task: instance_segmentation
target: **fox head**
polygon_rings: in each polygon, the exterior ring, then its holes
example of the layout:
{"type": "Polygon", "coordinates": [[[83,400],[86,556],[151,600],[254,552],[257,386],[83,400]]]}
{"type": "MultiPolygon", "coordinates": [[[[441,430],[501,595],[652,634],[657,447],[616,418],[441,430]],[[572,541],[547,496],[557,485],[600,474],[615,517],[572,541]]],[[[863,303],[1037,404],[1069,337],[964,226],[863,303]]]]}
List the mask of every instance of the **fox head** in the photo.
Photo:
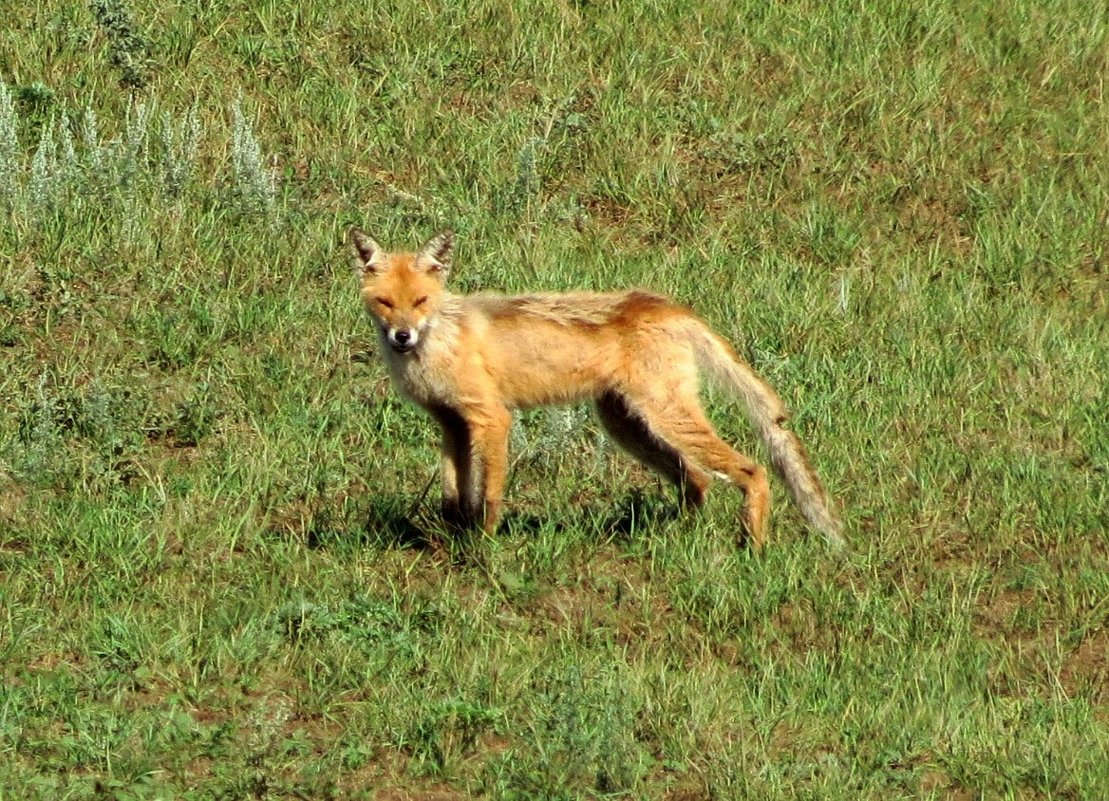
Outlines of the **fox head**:
{"type": "Polygon", "coordinates": [[[360,278],[362,299],[369,314],[375,321],[382,339],[395,353],[404,354],[415,350],[438,312],[444,295],[443,285],[450,268],[454,234],[448,230],[435,235],[418,252],[387,253],[369,236],[357,228],[351,228],[348,236],[351,264],[360,278]]]}

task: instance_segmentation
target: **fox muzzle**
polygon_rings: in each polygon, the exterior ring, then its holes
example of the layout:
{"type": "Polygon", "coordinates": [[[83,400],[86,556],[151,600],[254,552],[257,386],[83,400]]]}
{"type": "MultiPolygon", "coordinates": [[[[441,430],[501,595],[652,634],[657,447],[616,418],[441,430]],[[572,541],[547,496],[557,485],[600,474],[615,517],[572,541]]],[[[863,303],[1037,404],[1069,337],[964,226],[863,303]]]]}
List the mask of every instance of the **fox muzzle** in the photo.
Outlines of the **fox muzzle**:
{"type": "Polygon", "coordinates": [[[397,353],[407,353],[413,350],[416,346],[419,340],[419,334],[416,329],[404,328],[389,328],[386,332],[386,340],[390,347],[397,353]]]}

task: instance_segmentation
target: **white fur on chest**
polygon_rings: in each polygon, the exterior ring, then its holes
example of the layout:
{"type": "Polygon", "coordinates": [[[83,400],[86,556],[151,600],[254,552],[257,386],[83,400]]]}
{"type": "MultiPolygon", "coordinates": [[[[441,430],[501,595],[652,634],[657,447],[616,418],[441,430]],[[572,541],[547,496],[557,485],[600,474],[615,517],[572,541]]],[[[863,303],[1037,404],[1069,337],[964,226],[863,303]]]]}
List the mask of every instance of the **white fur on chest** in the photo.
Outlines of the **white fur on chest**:
{"type": "Polygon", "coordinates": [[[408,353],[398,353],[389,346],[383,336],[379,336],[379,342],[395,388],[404,397],[422,406],[433,406],[449,404],[457,398],[459,393],[456,377],[455,337],[450,336],[449,326],[433,325],[425,331],[424,340],[415,351],[408,353]]]}

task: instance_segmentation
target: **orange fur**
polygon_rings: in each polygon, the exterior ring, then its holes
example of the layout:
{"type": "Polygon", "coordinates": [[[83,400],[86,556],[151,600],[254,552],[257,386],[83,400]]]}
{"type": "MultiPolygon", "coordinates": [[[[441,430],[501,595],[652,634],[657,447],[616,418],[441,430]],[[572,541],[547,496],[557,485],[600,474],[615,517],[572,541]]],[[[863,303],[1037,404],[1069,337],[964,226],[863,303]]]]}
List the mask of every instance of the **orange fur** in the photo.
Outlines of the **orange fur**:
{"type": "Polygon", "coordinates": [[[603,426],[625,451],[676,484],[683,502],[698,506],[715,476],[733,483],[744,492],[743,533],[756,548],[765,544],[771,497],[765,469],[732,449],[717,436],[699,404],[699,367],[705,367],[744,398],[752,421],[771,452],[771,458],[806,517],[831,543],[842,544],[841,526],[798,438],[782,426],[786,412],[776,393],[693,313],[662,296],[640,290],[612,293],[535,294],[509,297],[494,294],[454,295],[445,289],[454,235],[443,231],[415,253],[387,253],[361,230],[350,229],[351,262],[360,276],[362,301],[375,322],[387,366],[399,393],[429,411],[442,428],[443,509],[447,519],[464,524],[480,522],[489,530],[495,526],[502,505],[511,411],[546,404],[593,400],[603,426]]]}

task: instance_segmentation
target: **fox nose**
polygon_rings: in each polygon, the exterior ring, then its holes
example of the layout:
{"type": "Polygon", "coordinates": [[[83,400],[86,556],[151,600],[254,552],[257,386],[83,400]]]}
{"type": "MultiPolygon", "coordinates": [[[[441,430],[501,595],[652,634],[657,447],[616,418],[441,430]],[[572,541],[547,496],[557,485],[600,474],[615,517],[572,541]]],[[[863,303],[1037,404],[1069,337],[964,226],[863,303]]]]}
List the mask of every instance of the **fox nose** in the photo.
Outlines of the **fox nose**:
{"type": "Polygon", "coordinates": [[[417,342],[417,332],[411,329],[403,328],[401,329],[389,329],[388,336],[389,345],[396,351],[400,353],[406,353],[415,347],[417,342]]]}

